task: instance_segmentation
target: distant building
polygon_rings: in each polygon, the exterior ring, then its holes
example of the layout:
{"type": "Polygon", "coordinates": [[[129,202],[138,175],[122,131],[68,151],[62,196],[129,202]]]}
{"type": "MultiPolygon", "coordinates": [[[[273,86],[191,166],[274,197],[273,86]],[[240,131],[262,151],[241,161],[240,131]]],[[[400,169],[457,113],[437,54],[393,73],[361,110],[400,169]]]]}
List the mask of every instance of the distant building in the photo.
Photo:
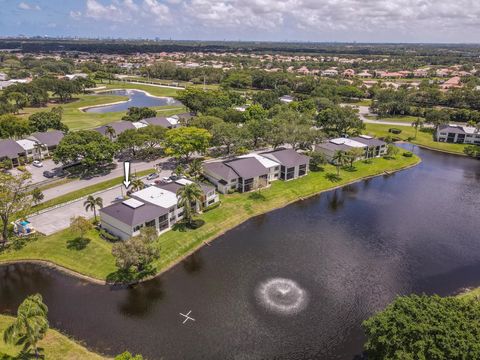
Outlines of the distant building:
{"type": "Polygon", "coordinates": [[[5,159],[10,159],[15,167],[16,166],[19,165],[19,158],[24,152],[24,148],[15,141],[10,139],[0,139],[0,161],[7,160],[5,159]]]}
{"type": "Polygon", "coordinates": [[[7,74],[6,74],[2,72],[0,72],[0,81],[6,81],[8,78],[7,74]]]}
{"type": "Polygon", "coordinates": [[[54,151],[64,136],[64,132],[57,130],[51,130],[53,131],[41,132],[36,132],[30,135],[27,139],[31,140],[35,142],[41,146],[41,150],[38,150],[41,152],[41,156],[48,156],[53,151],[54,151]]]}
{"type": "Polygon", "coordinates": [[[372,74],[367,71],[359,72],[357,76],[361,78],[372,78],[373,76],[372,74]]]}
{"type": "Polygon", "coordinates": [[[279,98],[279,100],[283,103],[290,103],[294,101],[294,98],[292,96],[288,95],[284,95],[279,98]]]}
{"type": "Polygon", "coordinates": [[[343,76],[346,77],[353,77],[355,75],[355,71],[352,69],[347,69],[343,72],[343,76]]]}
{"type": "Polygon", "coordinates": [[[324,154],[327,160],[331,162],[335,155],[338,151],[347,152],[355,148],[361,148],[364,152],[362,158],[380,157],[386,154],[387,149],[387,145],[385,142],[367,135],[359,135],[361,136],[350,138],[337,138],[326,141],[319,144],[315,145],[315,150],[324,154]]]}
{"type": "Polygon", "coordinates": [[[438,142],[458,143],[473,144],[480,145],[480,131],[475,127],[460,125],[451,124],[447,125],[442,125],[437,128],[436,134],[436,138],[438,142]]]}
{"type": "Polygon", "coordinates": [[[170,117],[158,117],[146,118],[139,121],[147,125],[160,126],[165,128],[170,129],[176,128],[180,126],[179,120],[179,116],[174,116],[170,117]]]}
{"type": "Polygon", "coordinates": [[[322,76],[332,77],[337,76],[338,76],[338,70],[334,69],[328,69],[326,70],[325,70],[321,72],[322,76]]]}
{"type": "Polygon", "coordinates": [[[446,81],[442,84],[441,83],[440,87],[442,90],[446,90],[454,88],[458,88],[462,87],[461,80],[462,79],[458,76],[455,76],[446,81]]]}
{"type": "Polygon", "coordinates": [[[99,127],[94,129],[94,131],[96,131],[103,135],[108,137],[112,140],[116,140],[118,136],[125,131],[131,129],[136,129],[132,122],[120,120],[120,121],[113,122],[99,127]],[[113,134],[109,134],[107,129],[110,127],[114,130],[113,134]]]}

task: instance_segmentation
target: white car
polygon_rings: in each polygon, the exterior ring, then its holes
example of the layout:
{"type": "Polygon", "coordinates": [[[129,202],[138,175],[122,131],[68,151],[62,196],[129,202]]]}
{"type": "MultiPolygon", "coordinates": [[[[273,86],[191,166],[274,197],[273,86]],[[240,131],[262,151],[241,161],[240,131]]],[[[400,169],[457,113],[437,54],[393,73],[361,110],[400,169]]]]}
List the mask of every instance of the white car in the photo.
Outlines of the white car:
{"type": "Polygon", "coordinates": [[[43,167],[43,163],[39,160],[34,160],[32,163],[33,166],[38,167],[38,168],[43,167]]]}

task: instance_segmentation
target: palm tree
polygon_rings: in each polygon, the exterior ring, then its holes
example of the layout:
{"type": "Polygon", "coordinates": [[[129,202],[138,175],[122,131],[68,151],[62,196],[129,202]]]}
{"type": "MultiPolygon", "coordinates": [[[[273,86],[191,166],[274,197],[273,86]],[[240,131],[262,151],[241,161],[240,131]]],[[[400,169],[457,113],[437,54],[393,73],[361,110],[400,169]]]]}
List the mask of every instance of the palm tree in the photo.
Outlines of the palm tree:
{"type": "Polygon", "coordinates": [[[139,178],[136,177],[132,179],[131,183],[131,187],[132,191],[138,191],[144,188],[145,185],[144,185],[143,181],[139,178]]]}
{"type": "Polygon", "coordinates": [[[14,322],[4,331],[3,338],[4,342],[17,345],[23,345],[25,351],[32,347],[34,351],[37,359],[39,357],[37,345],[40,340],[44,337],[49,327],[47,316],[48,312],[48,308],[43,302],[42,296],[39,293],[26,298],[18,308],[17,312],[17,316],[14,322]]]}
{"type": "Polygon", "coordinates": [[[194,179],[198,179],[202,172],[202,162],[201,160],[196,158],[191,163],[189,167],[189,175],[193,177],[194,179]]]}
{"type": "Polygon", "coordinates": [[[196,204],[199,203],[201,204],[201,200],[203,193],[200,187],[196,183],[192,183],[186,185],[178,190],[176,194],[177,196],[177,208],[184,208],[184,218],[188,224],[192,224],[193,215],[196,211],[196,204]],[[191,207],[193,203],[195,207],[191,207]]]}
{"type": "Polygon", "coordinates": [[[417,136],[419,126],[421,128],[423,128],[425,121],[422,119],[418,117],[417,117],[415,121],[413,121],[411,125],[415,128],[415,139],[417,136]]]}
{"type": "Polygon", "coordinates": [[[97,207],[100,208],[104,207],[103,206],[103,199],[100,197],[95,197],[91,195],[90,194],[84,203],[85,210],[88,211],[92,210],[94,213],[95,222],[97,220],[97,216],[96,211],[97,207]]]}
{"type": "Polygon", "coordinates": [[[38,157],[41,161],[42,159],[42,152],[43,148],[42,144],[36,142],[34,145],[34,155],[38,155],[38,157]]]}
{"type": "Polygon", "coordinates": [[[105,135],[107,135],[110,139],[112,141],[116,134],[116,132],[114,128],[112,126],[108,125],[107,125],[105,129],[105,135]]]}
{"type": "Polygon", "coordinates": [[[349,157],[344,151],[336,151],[332,159],[335,166],[336,166],[337,170],[337,176],[339,175],[340,167],[344,166],[348,161],[349,157]]]}

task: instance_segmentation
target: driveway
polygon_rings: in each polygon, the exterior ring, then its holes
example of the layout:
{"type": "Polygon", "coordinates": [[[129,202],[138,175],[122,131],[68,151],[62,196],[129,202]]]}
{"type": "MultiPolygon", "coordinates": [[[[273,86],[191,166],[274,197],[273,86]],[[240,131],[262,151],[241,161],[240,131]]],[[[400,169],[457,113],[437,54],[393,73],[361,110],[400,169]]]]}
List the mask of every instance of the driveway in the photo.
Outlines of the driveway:
{"type": "MultiPolygon", "coordinates": [[[[83,188],[116,178],[123,176],[123,163],[119,162],[116,162],[116,167],[107,174],[102,176],[97,176],[87,179],[79,179],[47,189],[43,191],[44,197],[43,202],[83,188]]],[[[161,159],[149,162],[131,162],[131,175],[134,176],[136,172],[142,171],[155,168],[158,163],[164,165],[170,161],[170,159],[161,159]]]]}
{"type": "MultiPolygon", "coordinates": [[[[70,218],[78,216],[83,216],[88,218],[93,217],[93,212],[87,212],[85,209],[83,204],[86,197],[84,197],[75,201],[52,208],[46,210],[37,215],[33,215],[27,218],[36,230],[46,235],[49,235],[69,227],[70,225],[70,218]]],[[[103,200],[103,205],[107,206],[111,204],[115,198],[120,196],[125,195],[125,189],[123,185],[118,185],[113,188],[96,193],[95,192],[95,197],[101,197],[103,200]]],[[[162,170],[160,173],[160,177],[166,177],[171,175],[172,171],[170,170],[162,170]]],[[[102,180],[106,180],[103,177],[102,180]]]]}
{"type": "MultiPolygon", "coordinates": [[[[60,170],[61,166],[54,163],[52,159],[42,160],[43,167],[36,167],[31,164],[25,165],[26,170],[30,172],[32,176],[31,181],[32,185],[44,182],[50,180],[42,175],[44,171],[49,171],[60,170]]],[[[17,175],[21,172],[15,168],[10,170],[10,174],[17,175]]]]}

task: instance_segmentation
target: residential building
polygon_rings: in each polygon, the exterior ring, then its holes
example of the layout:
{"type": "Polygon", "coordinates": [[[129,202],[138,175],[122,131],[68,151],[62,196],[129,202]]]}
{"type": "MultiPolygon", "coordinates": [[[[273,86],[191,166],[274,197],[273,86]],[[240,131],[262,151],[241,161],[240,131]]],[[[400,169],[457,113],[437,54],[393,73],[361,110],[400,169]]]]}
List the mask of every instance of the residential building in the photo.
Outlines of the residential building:
{"type": "Polygon", "coordinates": [[[448,125],[442,125],[438,127],[436,133],[436,137],[437,141],[441,142],[458,143],[473,144],[480,145],[480,130],[474,127],[461,125],[450,124],[448,125]]]}
{"type": "Polygon", "coordinates": [[[147,118],[140,120],[140,122],[146,124],[146,125],[159,126],[169,129],[176,128],[180,126],[179,120],[178,116],[172,116],[170,117],[157,117],[147,118]]]}
{"type": "Polygon", "coordinates": [[[326,70],[325,70],[321,72],[322,76],[324,76],[333,77],[338,75],[338,70],[334,69],[328,69],[326,70]]]}
{"type": "Polygon", "coordinates": [[[363,149],[364,153],[361,159],[376,157],[380,157],[386,154],[387,150],[387,145],[384,141],[365,135],[361,135],[353,138],[337,138],[326,141],[316,145],[315,150],[323,153],[328,161],[332,161],[338,151],[347,152],[355,148],[363,149]]]}
{"type": "Polygon", "coordinates": [[[36,142],[32,140],[26,139],[20,139],[22,140],[17,140],[16,142],[23,150],[21,154],[23,156],[28,160],[41,157],[39,153],[38,154],[37,146],[38,146],[36,142]]]}
{"type": "MultiPolygon", "coordinates": [[[[178,207],[177,191],[184,186],[193,182],[187,179],[180,179],[175,182],[171,181],[152,186],[148,186],[141,190],[131,194],[129,199],[105,207],[100,210],[100,223],[102,228],[123,240],[139,235],[141,227],[154,227],[159,234],[169,230],[179,221],[183,219],[184,215],[184,211],[183,207],[178,207]]],[[[196,204],[197,210],[214,204],[220,200],[213,186],[202,184],[198,184],[202,190],[203,195],[200,203],[196,204]]]]}
{"type": "Polygon", "coordinates": [[[132,122],[120,120],[120,121],[113,122],[100,127],[93,129],[103,135],[108,137],[112,139],[110,140],[115,140],[120,134],[127,130],[132,129],[136,129],[132,122]],[[109,134],[107,130],[110,126],[113,130],[113,134],[109,134]]]}
{"type": "Polygon", "coordinates": [[[458,76],[455,76],[446,81],[442,84],[441,83],[440,88],[443,90],[447,90],[453,88],[458,88],[462,87],[461,80],[462,79],[458,76]]]}
{"type": "Polygon", "coordinates": [[[10,159],[12,162],[14,166],[20,165],[19,164],[19,160],[20,154],[23,154],[24,150],[25,149],[16,142],[16,141],[9,139],[0,139],[0,161],[7,160],[5,159],[10,159]]]}
{"type": "Polygon", "coordinates": [[[353,77],[355,75],[355,71],[352,69],[347,69],[343,72],[343,76],[346,77],[353,77]]]}
{"type": "Polygon", "coordinates": [[[298,154],[294,149],[280,149],[269,152],[258,154],[250,154],[241,156],[233,159],[220,161],[212,161],[204,163],[203,168],[203,173],[206,178],[215,185],[218,191],[224,194],[233,191],[246,192],[269,186],[271,182],[278,179],[287,180],[295,179],[306,175],[308,171],[309,157],[304,155],[298,154]]]}
{"type": "Polygon", "coordinates": [[[310,159],[308,156],[301,154],[292,149],[278,149],[270,152],[262,153],[261,156],[272,160],[280,164],[280,173],[278,178],[286,181],[298,178],[307,175],[308,171],[308,167],[310,159]]]}
{"type": "Polygon", "coordinates": [[[42,132],[36,132],[30,135],[27,139],[35,142],[41,146],[40,149],[42,157],[45,156],[49,156],[52,151],[54,151],[64,136],[64,132],[57,130],[42,132]]]}
{"type": "Polygon", "coordinates": [[[0,72],[0,81],[6,81],[8,77],[7,74],[6,74],[2,72],[0,72]]]}

